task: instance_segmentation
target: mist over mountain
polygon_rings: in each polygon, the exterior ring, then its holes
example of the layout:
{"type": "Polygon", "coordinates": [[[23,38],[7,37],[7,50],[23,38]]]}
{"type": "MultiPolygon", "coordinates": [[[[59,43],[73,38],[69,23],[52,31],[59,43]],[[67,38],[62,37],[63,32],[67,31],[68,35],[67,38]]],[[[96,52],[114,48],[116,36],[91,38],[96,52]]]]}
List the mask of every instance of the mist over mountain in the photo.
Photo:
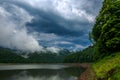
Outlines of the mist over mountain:
{"type": "Polygon", "coordinates": [[[57,53],[52,51],[47,50],[44,52],[35,52],[31,53],[30,51],[30,53],[26,52],[19,52],[15,50],[13,50],[6,48],[0,48],[0,63],[62,63],[65,57],[71,54],[72,53],[67,50],[63,49],[62,49],[58,52],[57,53]]]}

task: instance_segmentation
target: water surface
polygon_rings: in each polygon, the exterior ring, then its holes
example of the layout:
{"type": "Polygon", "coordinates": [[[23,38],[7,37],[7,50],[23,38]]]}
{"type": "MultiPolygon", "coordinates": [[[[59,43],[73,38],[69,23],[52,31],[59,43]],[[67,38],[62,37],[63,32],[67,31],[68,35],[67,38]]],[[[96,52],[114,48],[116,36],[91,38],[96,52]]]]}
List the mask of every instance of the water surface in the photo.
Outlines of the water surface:
{"type": "Polygon", "coordinates": [[[85,70],[85,68],[80,67],[76,66],[72,67],[73,66],[58,65],[51,65],[48,64],[44,65],[10,65],[0,66],[0,80],[77,80],[77,79],[85,70]]]}

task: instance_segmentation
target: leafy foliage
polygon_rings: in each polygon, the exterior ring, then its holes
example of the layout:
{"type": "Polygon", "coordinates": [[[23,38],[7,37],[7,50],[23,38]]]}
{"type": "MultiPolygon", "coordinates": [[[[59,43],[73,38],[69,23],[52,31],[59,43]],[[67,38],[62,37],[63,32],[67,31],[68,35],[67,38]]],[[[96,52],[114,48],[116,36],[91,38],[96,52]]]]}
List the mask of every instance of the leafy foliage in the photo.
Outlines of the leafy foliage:
{"type": "Polygon", "coordinates": [[[84,51],[79,51],[69,55],[66,57],[65,57],[64,61],[65,63],[69,63],[74,62],[72,63],[81,62],[92,62],[96,60],[95,54],[96,56],[95,49],[93,46],[89,46],[89,47],[83,50],[84,51]]]}
{"type": "Polygon", "coordinates": [[[120,0],[106,0],[103,2],[103,6],[100,12],[100,13],[96,19],[96,22],[93,28],[92,32],[93,38],[96,43],[97,44],[99,53],[110,53],[120,51],[120,46],[119,48],[120,42],[120,22],[119,24],[120,20],[120,0]]]}
{"type": "Polygon", "coordinates": [[[96,52],[100,57],[104,57],[103,58],[99,60],[95,63],[94,63],[93,67],[96,73],[96,75],[98,79],[99,80],[120,80],[120,46],[119,48],[120,42],[120,0],[104,0],[102,9],[101,9],[100,13],[96,19],[96,22],[93,28],[92,33],[92,38],[93,38],[95,42],[96,52]]]}
{"type": "Polygon", "coordinates": [[[101,80],[119,80],[120,78],[120,51],[119,53],[115,53],[111,55],[106,57],[99,61],[95,63],[94,63],[93,67],[96,73],[98,79],[99,78],[101,80]]]}
{"type": "Polygon", "coordinates": [[[27,55],[29,56],[29,60],[34,63],[62,63],[64,59],[64,57],[65,57],[71,53],[67,50],[63,50],[58,53],[46,52],[38,53],[40,52],[38,52],[27,55]]]}
{"type": "Polygon", "coordinates": [[[0,63],[21,63],[26,61],[26,59],[25,59],[12,51],[12,50],[4,48],[0,48],[0,63]]]}

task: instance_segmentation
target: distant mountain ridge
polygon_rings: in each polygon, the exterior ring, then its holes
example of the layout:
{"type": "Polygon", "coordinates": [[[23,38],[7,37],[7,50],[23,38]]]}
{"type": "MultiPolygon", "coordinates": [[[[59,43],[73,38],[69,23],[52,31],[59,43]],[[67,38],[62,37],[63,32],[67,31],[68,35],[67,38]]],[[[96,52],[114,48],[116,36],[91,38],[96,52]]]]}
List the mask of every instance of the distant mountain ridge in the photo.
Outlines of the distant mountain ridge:
{"type": "Polygon", "coordinates": [[[31,53],[27,52],[22,52],[6,48],[4,48],[0,47],[0,63],[62,63],[65,57],[69,55],[70,54],[72,53],[68,51],[70,50],[62,49],[57,53],[51,52],[52,51],[38,52],[31,53]]]}

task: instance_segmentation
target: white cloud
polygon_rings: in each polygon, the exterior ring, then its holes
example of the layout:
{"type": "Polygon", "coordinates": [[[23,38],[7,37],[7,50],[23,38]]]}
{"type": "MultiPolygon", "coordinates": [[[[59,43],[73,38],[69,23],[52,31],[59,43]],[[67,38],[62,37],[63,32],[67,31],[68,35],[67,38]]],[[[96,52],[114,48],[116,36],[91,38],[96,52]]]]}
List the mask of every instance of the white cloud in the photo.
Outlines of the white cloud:
{"type": "MultiPolygon", "coordinates": [[[[66,28],[67,30],[74,31],[85,31],[89,30],[90,28],[90,26],[86,26],[88,25],[86,23],[93,23],[95,18],[95,17],[94,13],[90,13],[87,9],[91,11],[96,13],[93,7],[93,1],[88,0],[11,0],[11,3],[9,3],[10,1],[7,2],[7,0],[5,5],[1,5],[0,3],[0,46],[2,46],[10,48],[16,48],[22,50],[26,50],[35,51],[42,50],[42,46],[40,44],[39,46],[38,40],[41,41],[47,41],[51,43],[45,43],[48,44],[69,44],[76,46],[73,49],[76,47],[76,49],[80,48],[84,48],[84,46],[74,44],[74,43],[69,42],[70,40],[70,37],[68,41],[64,36],[59,36],[53,33],[42,33],[42,31],[39,33],[34,32],[29,34],[27,29],[25,25],[27,21],[28,22],[29,22],[34,18],[40,18],[38,17],[34,17],[30,15],[27,11],[20,7],[14,5],[14,2],[19,2],[19,4],[22,4],[29,5],[30,7],[37,8],[37,10],[43,10],[48,12],[46,13],[52,12],[57,15],[62,17],[63,21],[62,20],[60,21],[58,20],[60,26],[66,28]],[[13,1],[13,4],[12,2],[13,1]],[[87,30],[86,29],[87,27],[87,30]],[[62,40],[63,39],[65,40],[62,40]]],[[[53,50],[54,52],[58,51],[58,49],[51,47],[53,48],[47,48],[53,50]]],[[[71,39],[72,41],[73,39],[73,38],[71,39]]],[[[22,5],[18,5],[20,6],[22,5]]],[[[30,12],[32,12],[31,10],[30,12]]]]}
{"type": "Polygon", "coordinates": [[[53,33],[39,33],[38,37],[40,37],[39,40],[43,40],[48,41],[60,39],[60,36],[58,36],[53,33]]]}
{"type": "Polygon", "coordinates": [[[33,17],[29,15],[25,10],[14,5],[14,6],[12,5],[11,7],[10,5],[8,6],[12,8],[12,11],[14,12],[8,12],[5,7],[0,7],[0,46],[7,47],[7,48],[16,49],[24,51],[30,51],[32,52],[42,50],[42,46],[39,45],[39,44],[32,34],[28,34],[28,32],[25,26],[26,21],[27,22],[30,22],[32,18],[33,17]],[[17,19],[14,19],[15,18],[17,19]]]}
{"type": "Polygon", "coordinates": [[[55,8],[56,11],[62,16],[67,19],[71,19],[72,21],[72,19],[76,20],[76,19],[81,21],[84,22],[88,22],[86,21],[93,22],[94,22],[94,20],[95,16],[89,13],[88,14],[84,8],[83,10],[84,4],[85,6],[87,1],[86,0],[82,1],[84,0],[79,1],[71,0],[59,0],[61,1],[57,0],[54,0],[54,4],[53,4],[55,8]]]}
{"type": "Polygon", "coordinates": [[[30,33],[29,34],[27,29],[26,27],[26,23],[31,21],[34,17],[32,16],[26,11],[22,8],[12,4],[8,4],[7,6],[4,5],[0,6],[0,46],[13,49],[17,49],[19,50],[32,52],[39,51],[44,51],[46,50],[56,53],[60,50],[59,49],[54,47],[48,47],[45,49],[40,45],[39,44],[38,40],[41,39],[39,40],[43,39],[42,40],[56,39],[58,38],[55,34],[39,33],[39,37],[37,34],[37,32],[30,33]],[[9,11],[7,10],[8,6],[11,10],[9,11]]]}
{"type": "Polygon", "coordinates": [[[18,0],[16,1],[22,2],[28,4],[33,7],[36,8],[38,8],[44,10],[44,11],[48,11],[48,10],[53,8],[52,4],[53,0],[18,0]]]}
{"type": "Polygon", "coordinates": [[[75,50],[83,49],[87,47],[86,46],[78,45],[76,43],[75,47],[75,50]]]}
{"type": "Polygon", "coordinates": [[[87,8],[88,6],[88,9],[92,7],[92,5],[95,5],[91,3],[93,2],[92,1],[84,0],[78,0],[80,1],[74,0],[21,0],[23,1],[19,0],[18,1],[26,3],[32,6],[32,7],[40,9],[46,11],[52,11],[57,14],[59,14],[66,19],[71,20],[69,19],[74,20],[78,20],[84,22],[88,22],[93,23],[95,18],[95,15],[88,12],[86,12],[86,10],[84,8],[85,4],[87,8]]]}
{"type": "Polygon", "coordinates": [[[51,52],[58,53],[61,49],[60,48],[52,47],[47,47],[46,50],[51,52]]]}
{"type": "MultiPolygon", "coordinates": [[[[48,44],[46,45],[50,46],[46,49],[49,51],[52,51],[56,53],[56,52],[60,51],[60,48],[66,48],[72,51],[73,49],[73,51],[80,50],[81,50],[87,47],[89,45],[85,46],[82,45],[78,44],[77,44],[74,42],[72,42],[74,38],[75,37],[72,37],[71,41],[69,37],[67,40],[67,37],[61,36],[59,36],[53,33],[33,33],[38,36],[35,38],[39,38],[37,39],[46,43],[48,44]],[[68,46],[70,47],[66,47],[62,46],[62,47],[58,45],[63,45],[68,46]]],[[[85,40],[88,40],[86,38],[84,39],[82,36],[83,40],[87,41],[85,40]]],[[[85,35],[83,36],[87,36],[89,35],[85,35]]],[[[75,38],[76,40],[76,37],[75,38]]]]}
{"type": "Polygon", "coordinates": [[[66,41],[56,41],[52,44],[57,44],[55,45],[60,44],[64,44],[68,45],[69,44],[73,44],[73,43],[66,41]]]}
{"type": "MultiPolygon", "coordinates": [[[[95,1],[83,0],[21,0],[23,1],[19,0],[17,1],[19,1],[38,9],[43,10],[49,13],[49,12],[53,12],[55,14],[60,16],[66,20],[67,21],[73,21],[81,23],[87,23],[93,24],[95,20],[96,15],[94,14],[97,12],[95,8],[94,7],[95,4],[92,3],[95,1]],[[88,11],[92,11],[92,13],[90,12],[88,11]]],[[[71,30],[72,27],[72,31],[79,31],[87,29],[85,28],[91,29],[90,25],[88,28],[88,26],[84,26],[81,24],[81,25],[77,23],[70,26],[69,24],[65,22],[59,21],[59,24],[63,27],[69,30],[71,30]]]]}

